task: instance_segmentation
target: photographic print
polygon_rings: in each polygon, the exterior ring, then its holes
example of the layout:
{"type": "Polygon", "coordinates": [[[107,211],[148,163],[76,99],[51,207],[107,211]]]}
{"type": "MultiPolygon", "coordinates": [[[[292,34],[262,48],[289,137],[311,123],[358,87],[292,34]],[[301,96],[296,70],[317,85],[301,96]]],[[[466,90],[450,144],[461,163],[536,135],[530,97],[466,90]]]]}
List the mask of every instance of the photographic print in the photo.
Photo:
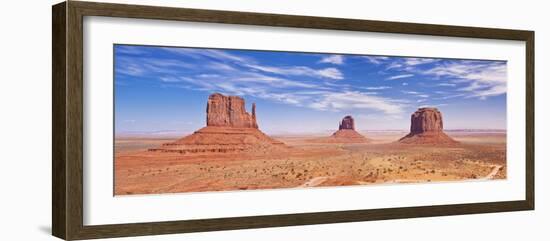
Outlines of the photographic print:
{"type": "Polygon", "coordinates": [[[114,48],[114,195],[122,195],[302,188],[414,183],[506,180],[506,126],[507,62],[501,60],[444,58],[295,52],[132,45],[116,44],[114,48]]]}

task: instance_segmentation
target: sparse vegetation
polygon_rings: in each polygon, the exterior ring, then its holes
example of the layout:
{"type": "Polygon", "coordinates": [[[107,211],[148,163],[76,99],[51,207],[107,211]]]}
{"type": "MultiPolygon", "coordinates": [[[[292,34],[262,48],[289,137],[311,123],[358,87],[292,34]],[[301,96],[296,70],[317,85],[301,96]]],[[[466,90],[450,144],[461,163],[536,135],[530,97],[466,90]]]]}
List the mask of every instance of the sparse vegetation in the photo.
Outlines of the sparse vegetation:
{"type": "MultiPolygon", "coordinates": [[[[497,164],[501,166],[494,178],[506,178],[505,144],[497,145],[465,145],[459,149],[455,148],[424,146],[402,146],[387,142],[382,144],[372,143],[337,145],[329,143],[313,145],[303,141],[310,137],[300,139],[295,138],[290,141],[284,139],[280,140],[293,147],[292,151],[281,153],[260,153],[248,155],[228,155],[224,153],[208,156],[202,155],[186,155],[163,153],[153,156],[146,152],[117,150],[115,166],[115,191],[117,195],[125,195],[151,193],[186,192],[224,190],[242,190],[298,187],[307,183],[307,187],[320,186],[333,186],[367,184],[372,184],[395,181],[402,182],[418,182],[457,181],[484,177],[490,173],[497,164]]],[[[151,142],[153,146],[168,140],[151,142]]],[[[375,137],[366,135],[375,141],[375,137]]]]}

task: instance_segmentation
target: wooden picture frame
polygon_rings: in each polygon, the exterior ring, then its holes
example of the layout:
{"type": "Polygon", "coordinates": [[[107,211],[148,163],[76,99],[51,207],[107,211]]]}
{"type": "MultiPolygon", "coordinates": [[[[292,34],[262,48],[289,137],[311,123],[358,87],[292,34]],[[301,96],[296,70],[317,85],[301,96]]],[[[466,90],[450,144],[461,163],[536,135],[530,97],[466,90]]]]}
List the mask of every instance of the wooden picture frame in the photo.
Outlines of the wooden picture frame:
{"type": "Polygon", "coordinates": [[[425,24],[300,16],[160,7],[87,2],[68,1],[53,6],[52,23],[52,81],[53,127],[52,144],[52,232],[54,236],[69,240],[180,233],[303,225],[423,217],[528,210],[534,210],[534,48],[534,31],[529,31],[425,24]],[[525,199],[521,200],[483,203],[410,207],[276,215],[142,223],[87,226],[83,224],[83,68],[83,16],[102,16],[122,18],[134,18],[270,26],[390,33],[523,41],[527,44],[525,49],[526,71],[526,151],[525,162],[526,166],[525,199]]]}

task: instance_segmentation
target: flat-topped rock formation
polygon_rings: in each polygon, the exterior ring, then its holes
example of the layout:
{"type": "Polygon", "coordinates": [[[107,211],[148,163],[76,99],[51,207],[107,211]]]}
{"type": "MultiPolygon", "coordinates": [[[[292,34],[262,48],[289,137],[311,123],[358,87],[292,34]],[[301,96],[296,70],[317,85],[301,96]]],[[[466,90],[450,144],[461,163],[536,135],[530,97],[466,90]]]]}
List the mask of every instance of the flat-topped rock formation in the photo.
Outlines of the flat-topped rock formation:
{"type": "Polygon", "coordinates": [[[170,143],[166,143],[158,148],[149,149],[149,151],[168,152],[186,154],[207,153],[232,153],[247,152],[251,153],[266,152],[276,149],[286,148],[285,144],[273,139],[259,130],[256,120],[255,104],[252,105],[252,114],[246,112],[244,99],[237,96],[226,96],[216,93],[209,96],[206,111],[206,122],[207,126],[196,131],[190,135],[170,143]]]}
{"type": "Polygon", "coordinates": [[[408,144],[454,144],[458,142],[453,139],[443,132],[443,120],[441,112],[436,108],[420,108],[411,115],[411,120],[410,133],[399,140],[398,142],[408,144]]]}
{"type": "Polygon", "coordinates": [[[355,126],[353,117],[349,116],[345,116],[339,124],[339,126],[338,130],[355,130],[355,126]]]}
{"type": "Polygon", "coordinates": [[[339,124],[338,127],[338,131],[334,132],[330,137],[315,139],[314,142],[331,143],[366,143],[370,141],[370,140],[359,133],[355,129],[355,125],[354,120],[352,116],[345,116],[339,124]]]}
{"type": "Polygon", "coordinates": [[[209,96],[207,104],[207,126],[225,127],[242,128],[258,128],[255,112],[255,103],[252,104],[252,115],[245,111],[245,103],[243,98],[236,96],[226,96],[216,93],[209,96]]]}
{"type": "Polygon", "coordinates": [[[355,125],[354,120],[352,116],[345,116],[339,124],[339,130],[333,133],[331,137],[332,140],[336,142],[353,143],[365,143],[370,141],[367,138],[360,134],[355,130],[355,125]]]}

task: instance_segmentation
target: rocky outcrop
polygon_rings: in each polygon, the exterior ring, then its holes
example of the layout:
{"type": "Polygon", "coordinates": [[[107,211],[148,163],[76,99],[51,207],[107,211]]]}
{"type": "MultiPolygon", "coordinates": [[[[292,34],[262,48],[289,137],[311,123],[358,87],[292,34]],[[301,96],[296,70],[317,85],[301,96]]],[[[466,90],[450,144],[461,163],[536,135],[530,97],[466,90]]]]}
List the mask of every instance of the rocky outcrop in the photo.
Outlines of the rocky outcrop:
{"type": "Polygon", "coordinates": [[[427,132],[443,132],[443,122],[441,112],[436,108],[419,108],[416,112],[411,115],[411,119],[410,134],[417,134],[427,132]]]}
{"type": "Polygon", "coordinates": [[[354,120],[352,116],[345,116],[339,124],[338,127],[338,131],[334,132],[330,137],[326,137],[313,140],[311,140],[312,142],[325,143],[366,143],[370,142],[370,140],[356,131],[355,126],[354,120]]]}
{"type": "Polygon", "coordinates": [[[443,132],[443,120],[441,112],[436,108],[420,108],[411,115],[410,133],[404,137],[399,140],[400,143],[411,144],[451,144],[458,143],[443,132]]]}
{"type": "Polygon", "coordinates": [[[209,154],[232,153],[266,153],[275,150],[281,150],[287,148],[282,142],[273,139],[259,130],[256,120],[256,107],[254,103],[252,106],[252,114],[246,113],[244,99],[236,96],[226,96],[216,93],[209,96],[206,111],[206,127],[199,129],[190,135],[170,143],[166,143],[157,148],[149,149],[149,151],[184,154],[209,154]]]}
{"type": "Polygon", "coordinates": [[[351,130],[355,130],[355,126],[353,117],[349,116],[345,116],[341,122],[340,121],[338,130],[347,130],[347,129],[351,130]]]}
{"type": "Polygon", "coordinates": [[[216,93],[209,96],[207,104],[207,126],[227,127],[246,128],[258,128],[255,113],[255,104],[252,104],[252,115],[245,111],[245,103],[243,98],[236,96],[226,96],[216,93]]]}

